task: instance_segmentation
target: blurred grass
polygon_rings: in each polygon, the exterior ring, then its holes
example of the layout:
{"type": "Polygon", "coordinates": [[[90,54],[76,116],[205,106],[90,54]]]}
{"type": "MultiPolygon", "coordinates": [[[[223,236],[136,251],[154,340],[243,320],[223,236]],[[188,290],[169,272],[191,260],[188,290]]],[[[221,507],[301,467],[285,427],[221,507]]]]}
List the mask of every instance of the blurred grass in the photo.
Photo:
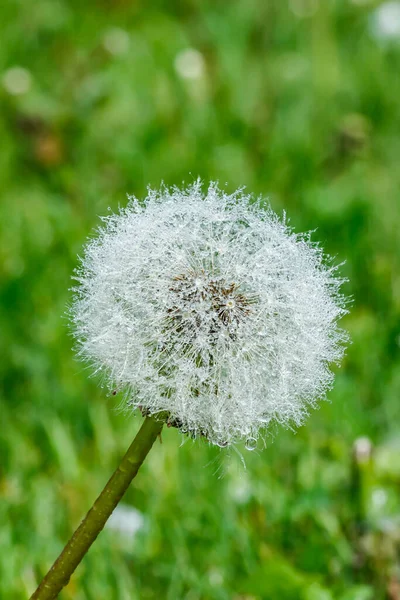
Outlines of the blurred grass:
{"type": "Polygon", "coordinates": [[[85,238],[99,222],[97,216],[126,203],[125,193],[144,194],[147,185],[176,184],[196,178],[217,179],[231,190],[244,184],[255,194],[268,195],[274,210],[286,210],[296,230],[318,229],[314,235],[339,262],[346,260],[341,272],[350,279],[345,292],[354,296],[354,306],[346,322],[353,341],[329,399],[298,433],[277,431],[264,452],[245,453],[246,471],[234,451],[229,455],[199,442],[183,444],[176,431],[166,430],[124,501],[143,512],[147,525],[132,539],[109,529],[103,532],[61,597],[74,599],[263,600],[275,599],[336,600],[400,599],[400,477],[399,397],[400,393],[400,213],[399,208],[400,102],[400,40],[377,40],[370,25],[380,2],[297,0],[277,2],[257,0],[159,2],[38,0],[34,6],[19,0],[4,0],[1,6],[0,114],[0,275],[1,279],[0,598],[18,600],[29,596],[109,476],[139,426],[139,419],[117,413],[116,404],[74,359],[63,313],[69,300],[70,277],[85,238]],[[351,448],[358,436],[369,436],[376,448],[372,460],[353,465],[351,448]]]}

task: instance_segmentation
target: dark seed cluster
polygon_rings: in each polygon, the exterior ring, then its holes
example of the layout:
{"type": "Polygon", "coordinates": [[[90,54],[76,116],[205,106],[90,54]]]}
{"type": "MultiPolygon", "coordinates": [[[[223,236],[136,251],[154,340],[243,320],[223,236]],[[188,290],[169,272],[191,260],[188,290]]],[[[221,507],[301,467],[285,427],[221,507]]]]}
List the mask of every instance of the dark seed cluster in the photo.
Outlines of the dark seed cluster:
{"type": "Polygon", "coordinates": [[[168,309],[168,315],[178,324],[178,332],[194,327],[193,335],[195,335],[195,330],[203,327],[205,322],[209,323],[207,334],[215,334],[223,327],[228,327],[230,332],[234,332],[235,327],[251,312],[251,305],[255,303],[256,298],[245,295],[238,284],[234,282],[228,283],[221,279],[208,278],[204,270],[198,272],[191,270],[174,277],[170,291],[177,295],[177,303],[168,309]]]}

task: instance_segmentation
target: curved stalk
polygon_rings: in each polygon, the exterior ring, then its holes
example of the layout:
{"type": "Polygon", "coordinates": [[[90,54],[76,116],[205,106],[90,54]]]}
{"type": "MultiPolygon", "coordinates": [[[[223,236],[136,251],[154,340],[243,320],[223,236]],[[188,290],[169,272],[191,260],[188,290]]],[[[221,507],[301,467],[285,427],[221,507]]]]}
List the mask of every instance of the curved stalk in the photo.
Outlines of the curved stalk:
{"type": "Polygon", "coordinates": [[[103,528],[106,522],[126,491],[129,485],[136,474],[161,431],[166,419],[166,414],[146,417],[137,435],[112,476],[78,528],[73,535],[58,558],[29,600],[53,600],[69,581],[72,574],[103,528]]]}

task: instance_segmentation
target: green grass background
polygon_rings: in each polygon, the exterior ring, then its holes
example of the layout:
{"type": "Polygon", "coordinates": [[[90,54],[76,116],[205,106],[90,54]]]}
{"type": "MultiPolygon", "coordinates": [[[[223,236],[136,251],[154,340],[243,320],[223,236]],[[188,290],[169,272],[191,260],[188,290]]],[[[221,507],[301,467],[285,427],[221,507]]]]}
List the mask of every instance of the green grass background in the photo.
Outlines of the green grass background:
{"type": "Polygon", "coordinates": [[[371,34],[371,20],[379,2],[364,0],[234,0],[130,1],[2,0],[0,34],[0,268],[1,290],[0,329],[0,599],[19,600],[29,596],[108,478],[139,426],[140,418],[118,413],[118,398],[110,397],[74,358],[64,312],[70,297],[70,278],[85,239],[99,223],[98,216],[126,203],[126,193],[144,196],[147,185],[178,184],[200,177],[268,196],[276,212],[286,211],[296,231],[316,229],[314,236],[338,262],[346,261],[340,272],[350,280],[344,291],[355,299],[345,323],[353,340],[329,398],[298,432],[275,431],[264,451],[244,452],[246,470],[238,455],[189,441],[182,446],[179,432],[166,429],[124,501],[142,512],[147,524],[134,538],[105,529],[60,597],[66,600],[135,599],[200,600],[398,600],[400,596],[400,438],[399,434],[400,356],[400,76],[400,40],[380,41],[371,34]],[[192,47],[204,57],[204,72],[199,79],[184,79],[176,69],[176,56],[192,47]],[[25,94],[13,95],[7,87],[7,71],[17,65],[30,71],[31,84],[25,94]],[[352,458],[353,443],[361,436],[369,436],[375,449],[371,460],[357,465],[352,458]],[[106,48],[110,33],[123,41],[119,55],[106,48]]]}

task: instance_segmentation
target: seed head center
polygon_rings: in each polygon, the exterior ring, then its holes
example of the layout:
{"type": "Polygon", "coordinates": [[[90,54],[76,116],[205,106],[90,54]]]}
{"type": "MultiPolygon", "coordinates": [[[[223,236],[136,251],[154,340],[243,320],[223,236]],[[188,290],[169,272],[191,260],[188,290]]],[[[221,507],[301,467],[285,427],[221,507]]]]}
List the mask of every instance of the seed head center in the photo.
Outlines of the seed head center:
{"type": "Polygon", "coordinates": [[[179,325],[180,333],[184,329],[202,329],[211,334],[215,334],[226,327],[232,332],[251,313],[251,306],[254,302],[255,298],[243,292],[239,284],[233,281],[227,281],[220,277],[210,276],[204,271],[198,272],[191,270],[173,277],[170,289],[172,293],[171,306],[168,310],[169,318],[173,319],[175,328],[179,325]]]}

